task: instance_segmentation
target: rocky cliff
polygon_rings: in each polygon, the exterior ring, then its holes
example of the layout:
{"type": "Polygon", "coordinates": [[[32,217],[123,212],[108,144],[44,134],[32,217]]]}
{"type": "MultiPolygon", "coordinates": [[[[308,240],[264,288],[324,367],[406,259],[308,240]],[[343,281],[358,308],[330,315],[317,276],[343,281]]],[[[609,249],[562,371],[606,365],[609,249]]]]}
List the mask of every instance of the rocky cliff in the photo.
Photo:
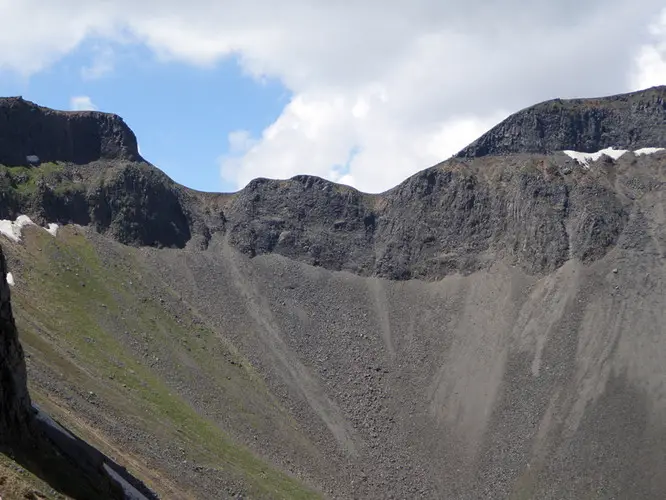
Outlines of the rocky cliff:
{"type": "Polygon", "coordinates": [[[0,273],[2,277],[0,285],[0,445],[5,445],[13,440],[22,440],[28,437],[28,425],[30,409],[30,400],[27,389],[26,372],[22,347],[19,342],[13,317],[10,300],[10,290],[5,278],[7,273],[6,263],[4,255],[0,248],[0,273]]]}
{"type": "MultiPolygon", "coordinates": [[[[614,168],[611,158],[600,161],[601,167],[584,173],[574,161],[562,154],[550,154],[566,149],[593,151],[609,146],[631,149],[666,145],[666,86],[643,91],[605,98],[547,102],[514,114],[449,161],[418,173],[384,194],[370,195],[314,177],[300,176],[284,181],[257,179],[236,194],[225,195],[195,192],[178,185],[149,164],[121,160],[136,158],[134,134],[117,118],[99,113],[69,114],[49,111],[21,101],[5,100],[5,109],[22,109],[37,122],[66,124],[71,120],[88,120],[90,131],[72,137],[71,144],[88,144],[86,137],[95,137],[86,153],[94,154],[95,161],[83,166],[69,163],[76,153],[51,156],[60,162],[55,166],[24,169],[1,167],[0,217],[13,218],[23,212],[42,222],[88,224],[124,243],[139,246],[207,248],[211,242],[224,238],[249,257],[273,252],[320,267],[394,279],[437,279],[454,271],[468,272],[482,268],[497,257],[506,257],[532,274],[552,271],[572,256],[588,262],[603,255],[617,240],[629,216],[630,199],[616,190],[607,174],[614,168]],[[118,158],[112,159],[91,146],[109,143],[105,151],[115,151],[118,158]],[[108,125],[117,131],[99,140],[96,134],[108,125]]],[[[10,128],[24,142],[35,135],[19,113],[10,128]]],[[[0,156],[20,159],[27,149],[0,145],[0,156]]],[[[618,163],[653,161],[627,154],[618,163]]]]}
{"type": "Polygon", "coordinates": [[[470,158],[493,155],[505,155],[519,153],[529,153],[546,154],[564,150],[571,150],[583,152],[594,152],[610,147],[632,150],[648,147],[664,146],[666,142],[666,85],[636,92],[600,98],[576,99],[565,100],[559,99],[544,102],[515,113],[458,153],[457,157],[470,158]]]}
{"type": "Polygon", "coordinates": [[[140,161],[135,135],[119,116],[95,111],[65,112],[42,107],[18,97],[0,98],[0,164],[11,165],[24,165],[32,163],[61,161],[79,164],[84,164],[100,159],[140,161]]]}
{"type": "Polygon", "coordinates": [[[387,193],[371,196],[318,179],[300,177],[287,181],[254,181],[234,197],[225,212],[230,242],[241,251],[252,256],[273,252],[325,268],[393,279],[437,279],[450,273],[475,271],[500,258],[506,258],[532,273],[550,272],[572,256],[588,261],[602,256],[622,232],[628,216],[625,199],[612,190],[602,174],[569,171],[566,158],[522,157],[470,162],[454,160],[418,173],[387,193]]]}

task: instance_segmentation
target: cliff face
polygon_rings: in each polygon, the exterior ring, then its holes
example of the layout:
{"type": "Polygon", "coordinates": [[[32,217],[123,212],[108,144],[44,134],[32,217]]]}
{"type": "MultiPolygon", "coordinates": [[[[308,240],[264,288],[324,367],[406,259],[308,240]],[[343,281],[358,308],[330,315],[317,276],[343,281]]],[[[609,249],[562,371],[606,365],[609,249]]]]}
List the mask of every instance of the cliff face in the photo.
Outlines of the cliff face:
{"type": "Polygon", "coordinates": [[[231,245],[251,256],[275,253],[330,269],[343,269],[367,276],[377,276],[393,279],[437,279],[453,272],[473,272],[500,258],[507,258],[533,274],[553,271],[572,256],[585,261],[600,257],[616,241],[626,222],[628,214],[623,198],[611,190],[602,175],[582,182],[581,173],[566,173],[566,159],[524,158],[494,159],[492,165],[482,161],[470,162],[452,161],[417,174],[383,195],[370,196],[317,179],[301,177],[288,181],[255,181],[236,196],[225,213],[231,245]]]}
{"type": "Polygon", "coordinates": [[[78,164],[84,164],[100,159],[140,161],[135,135],[119,116],[95,111],[70,112],[58,111],[42,107],[18,97],[0,99],[0,164],[9,165],[25,165],[29,163],[62,161],[78,164]]]}
{"type": "Polygon", "coordinates": [[[13,440],[25,438],[27,432],[30,408],[30,400],[27,389],[26,380],[26,370],[22,348],[19,342],[11,308],[9,286],[6,280],[7,269],[4,255],[0,248],[0,390],[0,446],[5,445],[13,440]]]}
{"type": "MultiPolygon", "coordinates": [[[[600,167],[584,173],[572,159],[560,154],[547,154],[564,150],[594,151],[611,146],[633,150],[644,147],[666,146],[666,86],[640,92],[604,98],[546,102],[515,114],[480,138],[453,159],[419,173],[382,195],[369,195],[310,176],[298,176],[287,181],[257,179],[235,195],[220,195],[194,192],[176,184],[152,166],[122,159],[137,159],[134,136],[119,118],[101,113],[70,114],[50,111],[16,99],[4,99],[5,122],[23,145],[43,136],[46,145],[53,143],[52,158],[76,163],[91,159],[89,165],[60,164],[54,171],[35,166],[27,173],[3,166],[0,215],[10,219],[23,212],[43,222],[74,223],[92,226],[126,244],[142,246],[204,248],[221,235],[247,256],[276,253],[324,268],[393,279],[437,279],[452,272],[478,270],[497,258],[508,258],[531,274],[552,271],[572,256],[589,262],[603,255],[616,242],[628,218],[631,200],[615,187],[607,174],[615,167],[609,159],[599,161],[600,167]],[[61,154],[55,150],[66,145],[83,145],[61,154]],[[73,133],[67,141],[58,138],[64,129],[73,133]],[[80,121],[82,129],[67,128],[80,121]]],[[[5,147],[11,136],[0,126],[0,158],[11,156],[18,162],[28,152],[49,156],[33,148],[5,147]]],[[[660,162],[661,154],[639,159],[630,153],[617,164],[660,162]]]]}
{"type": "Polygon", "coordinates": [[[472,158],[493,155],[503,155],[519,153],[530,153],[545,154],[565,150],[585,152],[594,152],[610,147],[632,150],[648,147],[657,147],[666,145],[666,85],[637,92],[601,98],[564,100],[557,99],[538,104],[515,113],[458,153],[457,157],[472,158]]]}

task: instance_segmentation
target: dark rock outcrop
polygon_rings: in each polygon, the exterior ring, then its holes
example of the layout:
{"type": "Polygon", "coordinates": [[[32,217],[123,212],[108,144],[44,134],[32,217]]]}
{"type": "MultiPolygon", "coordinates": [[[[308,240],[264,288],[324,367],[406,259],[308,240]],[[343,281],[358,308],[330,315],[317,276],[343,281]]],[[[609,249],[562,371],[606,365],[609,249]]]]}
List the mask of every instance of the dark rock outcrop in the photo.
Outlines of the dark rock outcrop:
{"type": "Polygon", "coordinates": [[[226,212],[230,244],[249,256],[274,253],[330,269],[351,271],[366,276],[371,275],[400,280],[413,278],[438,279],[453,272],[470,272],[483,268],[496,257],[505,257],[533,274],[553,271],[572,256],[585,261],[599,258],[617,241],[627,219],[624,201],[608,186],[604,176],[583,173],[563,174],[565,164],[551,158],[525,155],[503,160],[464,162],[454,160],[416,174],[392,190],[381,195],[369,195],[316,178],[302,176],[286,181],[256,180],[236,195],[226,212]]]}
{"type": "Polygon", "coordinates": [[[4,255],[0,248],[0,273],[2,277],[0,285],[0,446],[15,440],[23,440],[29,435],[28,426],[30,403],[27,387],[27,379],[23,351],[18,339],[10,302],[10,290],[6,280],[7,269],[4,255]]]}
{"type": "Polygon", "coordinates": [[[20,464],[49,483],[54,488],[75,499],[117,499],[148,500],[157,498],[142,482],[133,477],[122,467],[96,449],[74,435],[53,420],[36,406],[31,405],[26,383],[26,370],[22,348],[19,342],[11,307],[9,287],[6,280],[7,269],[4,254],[0,251],[0,451],[12,457],[20,464]]]}
{"type": "Polygon", "coordinates": [[[45,170],[41,167],[30,168],[30,175],[21,178],[23,171],[13,177],[7,168],[0,166],[0,218],[14,219],[20,214],[27,214],[39,223],[51,222],[66,224],[90,225],[100,232],[108,235],[127,245],[183,248],[191,238],[191,226],[196,227],[187,210],[188,204],[181,199],[186,197],[184,191],[163,173],[146,163],[97,161],[84,166],[62,165],[45,170]]]}
{"type": "MultiPolygon", "coordinates": [[[[256,179],[238,193],[226,195],[195,192],[177,184],[151,165],[122,159],[135,159],[128,144],[135,145],[133,133],[124,134],[132,140],[112,142],[120,152],[115,159],[97,159],[86,165],[62,163],[56,168],[33,167],[31,174],[0,171],[0,215],[11,219],[24,212],[40,222],[76,223],[90,226],[129,245],[205,249],[216,234],[225,236],[230,245],[251,257],[272,252],[320,267],[394,279],[438,279],[453,272],[470,272],[487,266],[497,257],[506,258],[531,273],[550,272],[572,257],[587,261],[600,258],[617,242],[627,220],[629,199],[615,189],[609,173],[615,166],[610,158],[601,162],[602,168],[586,172],[563,154],[549,154],[566,149],[594,151],[610,146],[632,149],[666,145],[666,87],[656,87],[645,91],[604,98],[550,101],[516,113],[460,153],[458,157],[414,175],[390,191],[373,196],[311,176],[298,176],[288,180],[256,179]]],[[[54,119],[67,121],[70,114],[51,111],[14,99],[4,100],[6,109],[26,109],[46,126],[54,119]]],[[[13,154],[4,131],[0,126],[0,157],[13,154]]],[[[113,119],[110,114],[82,114],[97,124],[113,119]]],[[[617,162],[623,164],[637,160],[631,153],[617,162]]],[[[643,161],[662,161],[662,153],[643,161]]],[[[74,142],[86,144],[85,134],[74,142]]]]}
{"type": "Polygon", "coordinates": [[[372,248],[376,226],[375,214],[372,209],[372,198],[346,186],[340,186],[320,178],[309,176],[298,176],[286,181],[256,179],[234,197],[225,213],[227,219],[230,243],[244,253],[251,256],[274,253],[304,261],[310,264],[336,270],[343,269],[366,274],[372,271],[374,258],[372,248]]]}
{"type": "Polygon", "coordinates": [[[648,147],[666,147],[666,85],[636,92],[600,98],[562,100],[557,99],[544,102],[515,113],[458,153],[458,157],[472,158],[485,156],[524,153],[546,154],[564,150],[571,150],[583,152],[594,152],[610,147],[633,150],[648,147]]]}
{"type": "MultiPolygon", "coordinates": [[[[155,168],[145,165],[130,165],[115,171],[98,183],[93,183],[87,191],[86,198],[89,208],[88,216],[98,231],[107,232],[120,242],[130,245],[183,248],[191,238],[190,221],[185,213],[186,209],[180,199],[180,192],[175,183],[155,168]]],[[[70,217],[75,218],[77,213],[71,213],[70,217]]]]}
{"type": "Polygon", "coordinates": [[[9,165],[22,165],[41,162],[68,162],[78,164],[86,164],[99,159],[141,161],[142,159],[138,152],[136,137],[132,131],[118,115],[93,111],[65,112],[42,107],[18,97],[0,99],[0,164],[9,165]]]}

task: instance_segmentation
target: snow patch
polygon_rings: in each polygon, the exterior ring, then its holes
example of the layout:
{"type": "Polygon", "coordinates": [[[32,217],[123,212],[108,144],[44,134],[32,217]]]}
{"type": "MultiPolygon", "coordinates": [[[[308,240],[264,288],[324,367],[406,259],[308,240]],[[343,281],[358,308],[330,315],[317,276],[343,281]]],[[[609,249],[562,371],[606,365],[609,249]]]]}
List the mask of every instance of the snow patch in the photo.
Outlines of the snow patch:
{"type": "MultiPolygon", "coordinates": [[[[629,151],[627,150],[615,149],[612,147],[606,148],[594,153],[587,153],[568,150],[563,151],[566,155],[575,160],[584,167],[589,167],[590,163],[598,160],[601,156],[606,155],[616,160],[629,151]]],[[[632,152],[637,156],[652,154],[663,150],[666,148],[652,147],[645,147],[632,152]]]]}
{"type": "Polygon", "coordinates": [[[655,147],[645,147],[647,148],[642,148],[634,151],[634,154],[638,156],[652,154],[665,150],[665,148],[655,147]]]}
{"type": "Polygon", "coordinates": [[[13,286],[15,285],[15,281],[12,273],[10,272],[9,271],[6,275],[6,283],[7,281],[8,285],[13,286]]]}
{"type": "MultiPolygon", "coordinates": [[[[0,234],[2,234],[14,242],[20,242],[22,234],[22,229],[27,226],[32,226],[36,225],[27,215],[19,215],[15,221],[7,220],[0,220],[0,234]]],[[[45,230],[55,237],[59,228],[58,224],[50,223],[43,229],[45,230]]]]}
{"type": "Polygon", "coordinates": [[[616,160],[624,154],[628,152],[628,150],[622,150],[611,148],[606,148],[594,153],[587,153],[568,150],[562,151],[568,156],[577,161],[582,165],[589,168],[589,163],[596,161],[604,155],[606,155],[616,160]]]}
{"type": "Polygon", "coordinates": [[[23,227],[30,225],[35,225],[32,221],[28,216],[24,215],[19,215],[16,221],[4,220],[0,220],[0,232],[8,238],[15,242],[20,241],[23,227]]]}

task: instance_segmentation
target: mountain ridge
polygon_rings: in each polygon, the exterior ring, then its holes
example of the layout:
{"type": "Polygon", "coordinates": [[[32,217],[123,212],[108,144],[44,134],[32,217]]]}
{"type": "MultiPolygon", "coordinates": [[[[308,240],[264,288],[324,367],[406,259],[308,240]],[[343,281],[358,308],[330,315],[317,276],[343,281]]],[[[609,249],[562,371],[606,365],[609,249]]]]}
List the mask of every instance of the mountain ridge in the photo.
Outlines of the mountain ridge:
{"type": "MultiPolygon", "coordinates": [[[[130,463],[140,478],[178,498],[242,497],[277,498],[453,498],[459,499],[664,498],[666,453],[665,314],[666,205],[666,151],[598,158],[583,165],[558,149],[545,154],[525,152],[453,158],[417,173],[387,192],[371,195],[309,175],[285,180],[256,179],[234,194],[191,191],[146,162],[103,158],[83,165],[63,161],[0,168],[0,218],[13,219],[23,212],[40,224],[59,223],[56,232],[26,225],[23,239],[3,242],[14,277],[13,291],[34,391],[55,417],[77,420],[130,463]]],[[[645,116],[661,116],[654,99],[645,116]]]]}
{"type": "Polygon", "coordinates": [[[41,224],[51,223],[88,225],[129,245],[198,249],[212,249],[226,238],[234,248],[251,257],[272,252],[332,270],[345,270],[361,275],[399,279],[420,278],[433,281],[449,273],[477,271],[498,256],[506,256],[531,273],[550,272],[572,256],[586,260],[598,258],[615,244],[627,223],[633,201],[612,185],[615,172],[650,165],[664,156],[663,151],[644,156],[628,154],[616,160],[601,158],[595,165],[601,165],[589,172],[565,155],[520,155],[472,159],[453,159],[416,174],[388,192],[373,196],[314,177],[300,176],[290,180],[255,180],[236,194],[197,193],[177,184],[149,164],[97,162],[82,166],[55,165],[50,170],[30,169],[26,177],[25,170],[0,166],[0,183],[5,182],[0,217],[12,220],[25,213],[41,224]]]}
{"type": "Polygon", "coordinates": [[[521,153],[549,154],[564,150],[570,150],[591,153],[610,147],[631,150],[649,147],[666,147],[666,86],[657,86],[629,93],[594,98],[554,99],[530,106],[512,114],[455,155],[464,158],[521,153]]]}
{"type": "MultiPolygon", "coordinates": [[[[413,278],[435,280],[454,272],[468,273],[484,268],[497,257],[507,257],[528,272],[542,274],[554,270],[572,256],[587,261],[597,259],[617,242],[629,218],[632,201],[611,184],[614,170],[645,164],[663,156],[663,151],[644,157],[629,154],[615,160],[604,155],[594,172],[584,171],[577,161],[560,152],[583,144],[583,151],[610,144],[622,148],[666,146],[666,87],[655,87],[643,91],[601,98],[547,101],[514,113],[453,158],[417,173],[383,194],[369,194],[313,176],[299,175],[287,180],[256,179],[234,194],[197,192],[177,183],[143,159],[101,158],[83,165],[63,161],[28,167],[0,166],[1,217],[10,220],[23,213],[42,223],[93,225],[96,230],[128,245],[199,249],[213,248],[223,239],[248,256],[276,253],[331,270],[344,270],[361,275],[403,280],[413,278]],[[548,137],[550,146],[532,140],[529,131],[548,137]],[[595,142],[582,144],[581,137],[592,129],[595,142]],[[540,122],[554,124],[555,131],[534,126],[540,122]],[[636,137],[623,143],[614,139],[631,133],[636,137]],[[627,112],[633,119],[620,120],[627,112]]],[[[81,115],[62,112],[62,116],[84,116],[91,120],[122,120],[96,111],[81,115]]],[[[20,100],[9,100],[20,108],[33,109],[33,104],[20,100]]],[[[43,116],[60,116],[59,112],[38,108],[43,116]]],[[[26,137],[31,134],[17,123],[15,128],[26,137]]],[[[98,140],[115,144],[115,134],[98,140]]]]}

